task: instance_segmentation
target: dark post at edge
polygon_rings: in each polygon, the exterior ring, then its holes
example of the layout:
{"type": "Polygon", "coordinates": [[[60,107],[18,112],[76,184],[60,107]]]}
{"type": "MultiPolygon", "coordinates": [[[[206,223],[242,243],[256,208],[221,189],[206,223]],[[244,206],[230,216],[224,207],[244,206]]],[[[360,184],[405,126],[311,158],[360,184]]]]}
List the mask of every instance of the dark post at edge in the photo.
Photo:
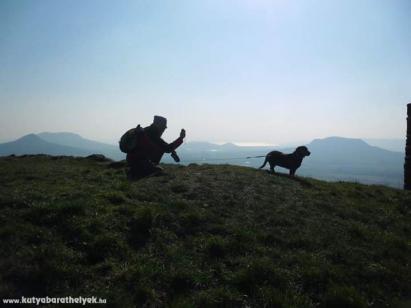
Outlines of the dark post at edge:
{"type": "Polygon", "coordinates": [[[404,189],[407,190],[411,190],[411,104],[410,102],[407,106],[407,131],[406,140],[405,153],[404,174],[404,189]]]}

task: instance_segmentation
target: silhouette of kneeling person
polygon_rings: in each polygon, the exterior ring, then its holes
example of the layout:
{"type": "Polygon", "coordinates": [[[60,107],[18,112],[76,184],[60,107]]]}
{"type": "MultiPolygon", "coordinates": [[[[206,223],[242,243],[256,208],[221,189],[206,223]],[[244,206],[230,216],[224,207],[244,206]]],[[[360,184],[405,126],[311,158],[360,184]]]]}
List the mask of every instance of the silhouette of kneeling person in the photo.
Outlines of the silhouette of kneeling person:
{"type": "Polygon", "coordinates": [[[161,137],[167,127],[167,119],[160,116],[154,116],[153,123],[149,126],[144,128],[140,128],[139,139],[138,145],[132,152],[128,153],[126,159],[129,166],[129,170],[128,175],[129,179],[138,179],[146,176],[162,174],[163,172],[162,168],[158,166],[164,153],[172,153],[174,160],[179,161],[177,154],[174,151],[182,144],[185,137],[185,130],[182,129],[178,138],[170,144],[164,141],[161,137]]]}

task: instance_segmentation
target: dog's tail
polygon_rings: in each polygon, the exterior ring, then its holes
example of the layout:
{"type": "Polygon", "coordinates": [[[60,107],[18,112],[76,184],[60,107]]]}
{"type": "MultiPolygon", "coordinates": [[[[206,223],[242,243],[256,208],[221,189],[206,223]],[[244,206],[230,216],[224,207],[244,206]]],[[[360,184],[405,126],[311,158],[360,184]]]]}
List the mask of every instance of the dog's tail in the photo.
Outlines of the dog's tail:
{"type": "Polygon", "coordinates": [[[259,169],[260,169],[264,168],[268,161],[268,158],[266,157],[264,162],[262,166],[259,167],[259,169]]]}

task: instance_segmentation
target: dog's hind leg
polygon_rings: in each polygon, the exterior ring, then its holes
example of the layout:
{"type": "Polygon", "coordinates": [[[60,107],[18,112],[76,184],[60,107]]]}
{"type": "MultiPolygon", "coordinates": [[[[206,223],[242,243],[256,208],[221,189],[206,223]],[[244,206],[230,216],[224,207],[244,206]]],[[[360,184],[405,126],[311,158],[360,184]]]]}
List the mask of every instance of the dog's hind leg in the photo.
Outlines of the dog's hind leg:
{"type": "Polygon", "coordinates": [[[270,163],[270,173],[274,174],[275,172],[274,168],[275,168],[276,165],[270,163]]]}

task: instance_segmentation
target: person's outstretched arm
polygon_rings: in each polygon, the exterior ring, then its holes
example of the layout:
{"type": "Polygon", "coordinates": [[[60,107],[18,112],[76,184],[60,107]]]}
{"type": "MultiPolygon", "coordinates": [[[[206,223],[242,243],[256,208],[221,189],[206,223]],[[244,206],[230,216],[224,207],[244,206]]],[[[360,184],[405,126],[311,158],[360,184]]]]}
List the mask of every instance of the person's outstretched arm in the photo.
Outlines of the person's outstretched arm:
{"type": "Polygon", "coordinates": [[[180,133],[180,136],[176,140],[171,143],[169,143],[165,142],[161,137],[159,141],[161,147],[164,152],[169,153],[170,153],[175,150],[183,143],[183,139],[184,139],[186,135],[184,129],[182,129],[180,133]]]}

